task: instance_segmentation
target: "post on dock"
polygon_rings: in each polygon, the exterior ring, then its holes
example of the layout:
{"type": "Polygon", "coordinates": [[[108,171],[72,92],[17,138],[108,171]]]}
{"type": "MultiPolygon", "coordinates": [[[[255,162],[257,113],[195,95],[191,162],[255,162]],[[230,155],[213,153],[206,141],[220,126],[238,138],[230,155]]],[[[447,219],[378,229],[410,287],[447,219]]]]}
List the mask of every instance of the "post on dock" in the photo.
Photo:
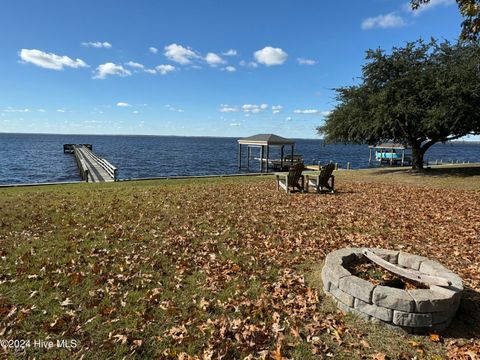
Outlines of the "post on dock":
{"type": "Polygon", "coordinates": [[[260,157],[261,167],[260,172],[263,172],[264,168],[264,147],[262,144],[261,148],[261,152],[260,157]]]}
{"type": "Polygon", "coordinates": [[[250,160],[251,154],[251,150],[250,146],[247,145],[247,170],[249,170],[250,160]]]}
{"type": "Polygon", "coordinates": [[[371,165],[372,157],[372,149],[370,146],[369,151],[369,166],[371,165]]]}
{"type": "Polygon", "coordinates": [[[266,150],[267,156],[266,155],[267,160],[266,158],[267,161],[265,162],[266,172],[268,172],[268,157],[270,154],[270,146],[267,145],[267,152],[266,150]]]}
{"type": "Polygon", "coordinates": [[[401,164],[402,168],[404,166],[405,154],[405,149],[403,149],[402,152],[401,164]]]}
{"type": "Polygon", "coordinates": [[[281,160],[280,158],[281,169],[283,172],[283,168],[284,154],[284,145],[282,145],[281,148],[281,160]]]}
{"type": "Polygon", "coordinates": [[[347,170],[350,170],[350,162],[347,162],[347,170]]]}
{"type": "Polygon", "coordinates": [[[293,165],[294,153],[294,144],[292,144],[291,147],[291,165],[293,165]]]}
{"type": "Polygon", "coordinates": [[[240,143],[238,146],[238,169],[241,169],[241,156],[242,146],[240,143]]]}

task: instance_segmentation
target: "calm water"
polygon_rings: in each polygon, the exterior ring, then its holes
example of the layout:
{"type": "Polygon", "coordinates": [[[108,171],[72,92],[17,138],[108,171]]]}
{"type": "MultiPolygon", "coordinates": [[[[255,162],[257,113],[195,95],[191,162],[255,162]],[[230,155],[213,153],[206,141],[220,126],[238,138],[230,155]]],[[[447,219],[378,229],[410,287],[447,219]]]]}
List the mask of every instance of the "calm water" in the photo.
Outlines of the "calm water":
{"type": "MultiPolygon", "coordinates": [[[[8,134],[0,134],[0,184],[69,181],[80,180],[73,155],[63,154],[63,143],[91,143],[95,152],[119,168],[119,178],[124,179],[163,176],[208,175],[238,173],[237,164],[237,143],[235,138],[176,137],[168,136],[123,136],[77,135],[8,134]]],[[[367,146],[353,145],[332,145],[322,146],[321,140],[296,140],[296,153],[302,154],[306,163],[312,163],[333,161],[345,165],[349,161],[354,169],[368,167],[369,150],[367,146]]],[[[431,159],[454,160],[476,162],[480,161],[480,143],[450,143],[434,145],[427,153],[426,158],[431,159]]],[[[258,171],[258,164],[254,162],[251,171],[258,171]]],[[[274,150],[271,158],[279,156],[274,150]]]]}

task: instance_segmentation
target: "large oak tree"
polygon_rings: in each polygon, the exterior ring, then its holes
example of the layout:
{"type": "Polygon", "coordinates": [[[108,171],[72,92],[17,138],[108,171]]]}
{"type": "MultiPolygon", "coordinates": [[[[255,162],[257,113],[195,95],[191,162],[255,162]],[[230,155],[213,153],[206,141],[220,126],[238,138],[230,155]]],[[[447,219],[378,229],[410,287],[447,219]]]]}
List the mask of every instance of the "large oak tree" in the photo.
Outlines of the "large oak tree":
{"type": "Polygon", "coordinates": [[[394,48],[390,54],[381,49],[367,51],[366,63],[363,67],[360,84],[336,89],[338,103],[334,109],[326,118],[324,124],[316,129],[329,142],[362,143],[373,144],[378,142],[391,141],[403,143],[412,147],[412,164],[414,169],[422,169],[424,153],[434,144],[460,138],[470,134],[480,134],[480,47],[474,43],[453,45],[448,42],[438,43],[433,39],[427,43],[421,40],[407,44],[404,48],[394,48]]]}

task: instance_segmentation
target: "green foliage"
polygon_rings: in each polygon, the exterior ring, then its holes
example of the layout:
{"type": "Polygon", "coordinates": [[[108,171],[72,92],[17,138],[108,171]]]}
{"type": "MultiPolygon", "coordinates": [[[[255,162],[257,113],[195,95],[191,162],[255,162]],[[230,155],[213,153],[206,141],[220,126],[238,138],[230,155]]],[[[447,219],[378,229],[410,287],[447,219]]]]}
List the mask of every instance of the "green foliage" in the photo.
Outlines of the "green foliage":
{"type": "MultiPolygon", "coordinates": [[[[475,41],[479,39],[480,29],[480,0],[456,0],[460,13],[464,19],[462,23],[462,29],[460,37],[462,40],[466,40],[475,41]]],[[[411,4],[413,11],[419,8],[423,5],[428,4],[431,0],[411,0],[411,4]]]]}
{"type": "Polygon", "coordinates": [[[366,62],[362,69],[363,75],[360,84],[336,89],[338,104],[326,119],[325,124],[316,129],[330,142],[365,143],[371,144],[383,141],[395,141],[412,146],[414,168],[422,168],[424,152],[436,142],[444,142],[468,135],[480,133],[480,89],[479,46],[473,43],[466,45],[459,44],[453,45],[448,42],[438,43],[433,39],[427,43],[421,40],[407,44],[402,48],[394,48],[390,55],[381,49],[367,51],[366,62]]]}

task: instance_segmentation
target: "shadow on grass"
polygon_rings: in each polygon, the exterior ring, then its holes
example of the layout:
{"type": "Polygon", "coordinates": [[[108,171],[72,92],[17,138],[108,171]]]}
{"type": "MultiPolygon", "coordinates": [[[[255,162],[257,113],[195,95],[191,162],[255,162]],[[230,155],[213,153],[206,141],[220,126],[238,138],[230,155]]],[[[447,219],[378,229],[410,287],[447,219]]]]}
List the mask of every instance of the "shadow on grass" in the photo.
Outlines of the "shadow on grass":
{"type": "Polygon", "coordinates": [[[443,336],[447,338],[480,338],[480,293],[472,289],[465,289],[462,294],[462,298],[460,306],[454,319],[448,329],[445,330],[443,336]]]}
{"type": "Polygon", "coordinates": [[[427,176],[440,177],[444,176],[447,177],[452,176],[457,177],[461,177],[480,176],[480,166],[465,166],[456,166],[440,168],[432,168],[426,167],[423,171],[411,170],[407,170],[399,168],[389,169],[380,169],[373,172],[374,175],[401,174],[406,174],[414,176],[427,176]]]}

